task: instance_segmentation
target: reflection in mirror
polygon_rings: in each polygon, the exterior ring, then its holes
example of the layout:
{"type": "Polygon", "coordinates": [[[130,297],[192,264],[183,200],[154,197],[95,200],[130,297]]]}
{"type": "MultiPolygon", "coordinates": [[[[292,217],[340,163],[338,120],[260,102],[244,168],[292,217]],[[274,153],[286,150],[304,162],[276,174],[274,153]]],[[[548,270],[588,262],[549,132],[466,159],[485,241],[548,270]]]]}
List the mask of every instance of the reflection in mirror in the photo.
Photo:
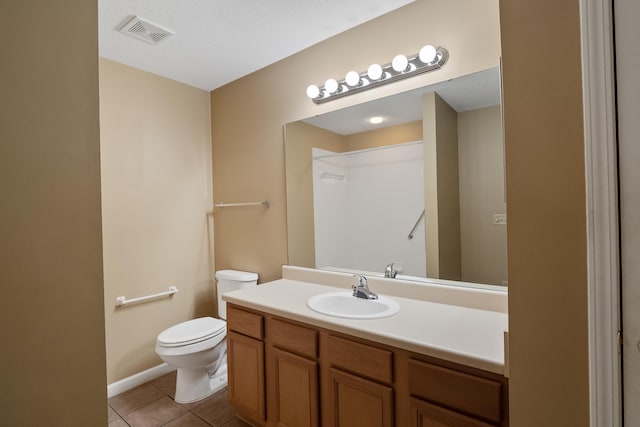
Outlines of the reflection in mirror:
{"type": "Polygon", "coordinates": [[[412,237],[408,238],[412,226],[421,217],[424,206],[423,146],[422,141],[339,153],[313,148],[312,153],[315,258],[316,266],[327,267],[356,267],[360,270],[375,271],[390,262],[394,262],[393,271],[401,271],[406,275],[426,277],[425,235],[423,229],[416,229],[412,237]],[[405,224],[404,230],[399,226],[405,224]]]}
{"type": "Polygon", "coordinates": [[[397,278],[421,277],[481,284],[506,285],[506,209],[504,193],[504,164],[498,69],[495,68],[285,125],[285,139],[289,265],[383,275],[397,273],[397,278]],[[382,124],[370,124],[369,118],[382,116],[382,124]]]}

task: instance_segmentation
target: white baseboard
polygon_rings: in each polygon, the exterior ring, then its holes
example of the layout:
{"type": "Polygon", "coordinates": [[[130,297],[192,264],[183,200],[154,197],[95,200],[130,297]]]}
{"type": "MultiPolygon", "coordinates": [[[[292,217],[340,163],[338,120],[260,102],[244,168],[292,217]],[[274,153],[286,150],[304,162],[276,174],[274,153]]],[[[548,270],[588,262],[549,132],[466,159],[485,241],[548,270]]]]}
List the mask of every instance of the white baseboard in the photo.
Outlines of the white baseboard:
{"type": "Polygon", "coordinates": [[[120,394],[161,376],[176,370],[176,368],[164,363],[115,382],[107,386],[107,397],[110,398],[120,394]]]}

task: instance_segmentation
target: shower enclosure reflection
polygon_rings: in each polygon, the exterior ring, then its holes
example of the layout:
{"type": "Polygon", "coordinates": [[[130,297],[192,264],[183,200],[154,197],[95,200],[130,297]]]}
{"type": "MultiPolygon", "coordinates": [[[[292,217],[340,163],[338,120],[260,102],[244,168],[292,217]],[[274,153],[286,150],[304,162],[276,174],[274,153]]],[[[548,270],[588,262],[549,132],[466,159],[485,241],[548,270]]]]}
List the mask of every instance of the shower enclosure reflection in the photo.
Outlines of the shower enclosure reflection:
{"type": "Polygon", "coordinates": [[[424,208],[423,146],[421,141],[411,143],[340,153],[336,153],[316,148],[312,149],[315,260],[316,268],[347,268],[355,266],[362,270],[375,271],[393,261],[396,270],[408,275],[425,277],[426,273],[425,238],[423,220],[418,225],[413,238],[409,239],[408,234],[424,208]]]}
{"type": "Polygon", "coordinates": [[[506,226],[493,221],[505,214],[503,145],[497,68],[410,92],[285,125],[285,143],[287,183],[287,213],[289,244],[289,265],[384,274],[387,263],[396,263],[401,275],[416,276],[495,285],[506,285],[506,226]],[[361,126],[371,115],[382,115],[388,120],[374,128],[361,126]],[[413,239],[407,236],[417,221],[413,239]],[[418,221],[424,209],[424,218],[418,221]]]}

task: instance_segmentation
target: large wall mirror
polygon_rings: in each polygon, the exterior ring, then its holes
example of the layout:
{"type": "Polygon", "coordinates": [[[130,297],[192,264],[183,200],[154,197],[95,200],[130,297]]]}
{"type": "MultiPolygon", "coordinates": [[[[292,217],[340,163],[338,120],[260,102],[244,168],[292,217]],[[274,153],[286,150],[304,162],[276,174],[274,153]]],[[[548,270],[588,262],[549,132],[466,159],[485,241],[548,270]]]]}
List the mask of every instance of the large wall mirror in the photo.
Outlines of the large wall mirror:
{"type": "Polygon", "coordinates": [[[382,275],[391,263],[398,277],[409,279],[426,278],[465,284],[507,285],[505,185],[499,71],[497,67],[436,84],[328,113],[285,125],[288,246],[289,265],[382,275]],[[381,123],[371,123],[373,117],[378,117],[381,123]]]}

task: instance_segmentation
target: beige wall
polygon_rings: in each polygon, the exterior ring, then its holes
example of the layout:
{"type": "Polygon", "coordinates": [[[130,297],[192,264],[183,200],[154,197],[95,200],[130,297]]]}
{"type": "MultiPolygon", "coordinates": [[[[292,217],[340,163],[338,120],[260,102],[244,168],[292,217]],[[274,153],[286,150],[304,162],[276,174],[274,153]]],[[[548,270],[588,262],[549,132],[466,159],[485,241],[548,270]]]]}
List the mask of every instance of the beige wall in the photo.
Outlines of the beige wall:
{"type": "Polygon", "coordinates": [[[288,244],[289,264],[298,266],[315,268],[315,247],[313,197],[312,152],[313,147],[341,153],[344,149],[343,136],[303,122],[287,123],[285,138],[288,142],[286,146],[286,175],[292,178],[287,181],[286,193],[287,197],[287,230],[289,237],[288,244]]]}
{"type": "Polygon", "coordinates": [[[344,139],[346,147],[344,151],[351,151],[364,149],[418,141],[422,141],[422,120],[402,124],[369,131],[346,135],[344,139]]]}
{"type": "Polygon", "coordinates": [[[37,1],[3,2],[0,15],[0,34],[3,41],[0,98],[0,261],[2,345],[0,352],[0,426],[97,426],[107,424],[100,200],[97,39],[97,1],[37,1]]]}
{"type": "Polygon", "coordinates": [[[105,59],[100,59],[100,103],[105,311],[108,383],[113,382],[161,363],[154,350],[156,335],[169,326],[198,316],[214,314],[208,213],[212,210],[209,94],[204,91],[105,59]],[[115,308],[115,298],[122,295],[132,298],[166,291],[170,285],[178,286],[179,292],[173,297],[120,308],[115,308]]]}
{"type": "Polygon", "coordinates": [[[512,426],[589,426],[587,286],[584,157],[581,84],[579,1],[557,1],[503,0],[501,4],[507,190],[510,353],[510,413],[512,426]],[[553,70],[540,66],[540,58],[549,57],[551,51],[553,70]]]}
{"type": "Polygon", "coordinates": [[[285,173],[282,126],[286,123],[386,95],[494,67],[498,64],[500,52],[498,1],[461,0],[454,2],[443,0],[417,0],[411,4],[312,47],[302,52],[216,90],[211,94],[214,189],[214,201],[256,201],[269,197],[272,201],[271,209],[243,208],[216,210],[215,243],[217,268],[232,268],[259,272],[261,282],[281,277],[281,266],[287,263],[285,173]],[[317,106],[306,97],[305,90],[310,83],[321,83],[329,77],[340,78],[350,69],[365,70],[373,62],[388,62],[398,53],[414,54],[426,43],[445,46],[450,52],[450,59],[443,69],[317,106]]]}
{"type": "Polygon", "coordinates": [[[460,225],[458,179],[457,113],[436,93],[430,92],[422,96],[424,159],[425,243],[427,277],[455,280],[460,280],[460,225]]]}
{"type": "Polygon", "coordinates": [[[493,225],[493,215],[506,213],[503,139],[500,106],[495,106],[458,113],[459,179],[460,203],[461,266],[462,280],[483,283],[500,284],[507,279],[507,236],[506,225],[493,225]]]}

